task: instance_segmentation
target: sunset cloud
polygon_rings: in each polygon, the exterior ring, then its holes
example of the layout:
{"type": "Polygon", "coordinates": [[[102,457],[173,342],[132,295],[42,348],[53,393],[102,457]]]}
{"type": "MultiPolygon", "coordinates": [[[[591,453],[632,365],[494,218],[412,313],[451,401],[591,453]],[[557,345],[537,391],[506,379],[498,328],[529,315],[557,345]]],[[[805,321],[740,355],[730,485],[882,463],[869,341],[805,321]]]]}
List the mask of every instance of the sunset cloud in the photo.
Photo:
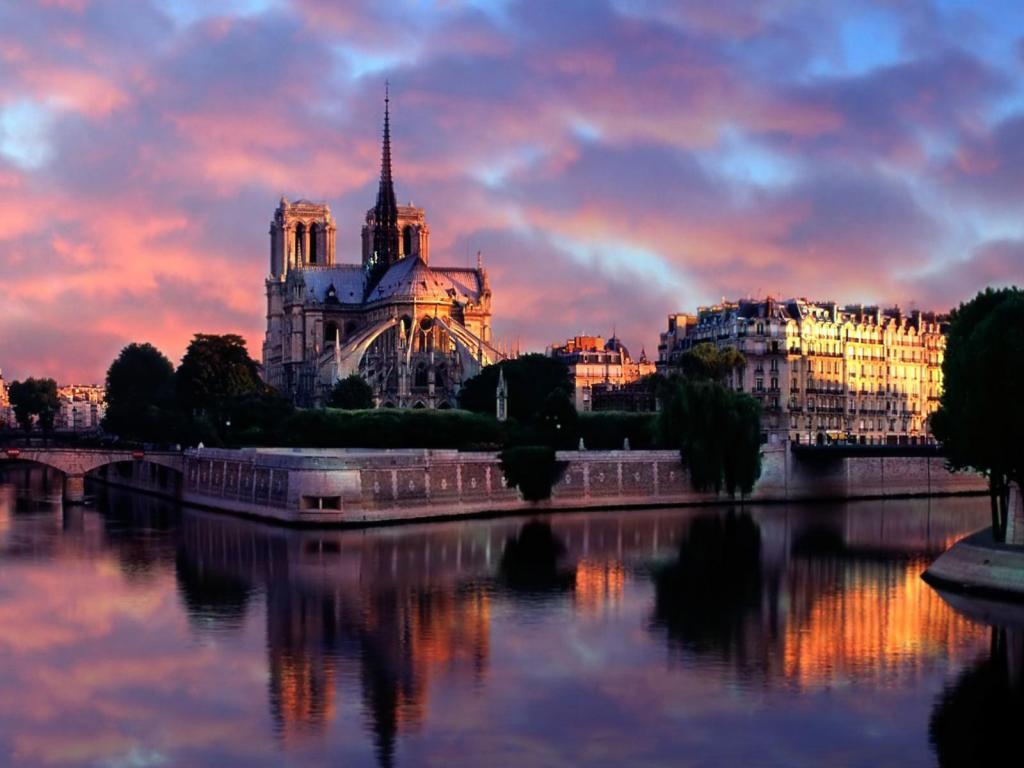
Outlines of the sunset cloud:
{"type": "Polygon", "coordinates": [[[534,350],[575,333],[619,331],[633,352],[654,349],[666,314],[727,297],[769,293],[947,309],[987,284],[1024,283],[1021,164],[1024,141],[1023,17],[1016,4],[915,0],[907,3],[584,0],[554,4],[517,0],[337,4],[326,0],[238,0],[214,5],[188,0],[55,0],[5,4],[0,12],[0,360],[6,378],[48,374],[62,380],[100,380],[120,346],[148,339],[177,361],[193,332],[242,332],[257,357],[262,339],[269,221],[279,195],[327,200],[338,221],[338,260],[358,260],[360,222],[375,193],[383,81],[391,80],[397,195],[428,209],[434,263],[468,264],[481,249],[492,274],[495,335],[534,350]]]}

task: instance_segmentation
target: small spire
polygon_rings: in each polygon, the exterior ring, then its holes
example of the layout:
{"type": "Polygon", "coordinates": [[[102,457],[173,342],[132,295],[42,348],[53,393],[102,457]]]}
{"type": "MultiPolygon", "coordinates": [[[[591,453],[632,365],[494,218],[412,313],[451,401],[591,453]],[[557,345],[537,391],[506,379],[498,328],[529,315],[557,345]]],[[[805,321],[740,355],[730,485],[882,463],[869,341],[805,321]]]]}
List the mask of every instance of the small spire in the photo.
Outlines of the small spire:
{"type": "Polygon", "coordinates": [[[483,268],[482,257],[482,253],[479,249],[476,254],[477,270],[481,270],[483,268]]]}

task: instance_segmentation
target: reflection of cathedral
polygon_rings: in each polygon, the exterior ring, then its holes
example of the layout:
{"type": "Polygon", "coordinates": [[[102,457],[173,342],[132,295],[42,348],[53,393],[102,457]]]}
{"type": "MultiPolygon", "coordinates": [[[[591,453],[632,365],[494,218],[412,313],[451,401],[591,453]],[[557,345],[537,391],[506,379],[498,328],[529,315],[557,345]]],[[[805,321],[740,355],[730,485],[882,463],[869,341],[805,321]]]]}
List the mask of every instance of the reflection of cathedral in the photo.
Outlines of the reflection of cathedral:
{"type": "Polygon", "coordinates": [[[368,211],[362,230],[362,264],[335,264],[336,226],[327,204],[281,199],[271,224],[271,268],[267,283],[267,329],[262,352],[266,382],[304,406],[322,404],[336,380],[357,372],[372,386],[378,406],[450,408],[463,381],[501,357],[491,344],[491,294],[487,274],[479,259],[476,268],[429,266],[429,230],[423,208],[397,205],[392,179],[389,115],[386,107],[380,182],[375,206],[368,211]]]}

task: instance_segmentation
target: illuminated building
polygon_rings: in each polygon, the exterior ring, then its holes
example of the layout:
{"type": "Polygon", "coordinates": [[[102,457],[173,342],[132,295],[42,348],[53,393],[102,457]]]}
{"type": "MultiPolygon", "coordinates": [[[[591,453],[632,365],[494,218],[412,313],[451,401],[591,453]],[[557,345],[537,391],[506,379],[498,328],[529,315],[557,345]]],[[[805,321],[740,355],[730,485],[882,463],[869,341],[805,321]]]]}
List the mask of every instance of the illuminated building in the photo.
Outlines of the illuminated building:
{"type": "Polygon", "coordinates": [[[637,362],[632,359],[627,348],[614,336],[606,342],[601,336],[576,336],[563,344],[550,346],[547,355],[564,363],[568,367],[575,393],[574,398],[577,411],[593,411],[593,390],[596,384],[606,390],[623,387],[655,372],[655,364],[647,360],[645,352],[637,362]]]}
{"type": "Polygon", "coordinates": [[[0,370],[0,428],[7,426],[12,427],[16,427],[16,421],[14,417],[13,410],[10,406],[7,383],[4,379],[0,370]]]}
{"type": "Polygon", "coordinates": [[[769,298],[762,301],[744,300],[699,308],[697,315],[670,315],[668,330],[661,334],[658,368],[666,374],[678,369],[682,355],[700,342],[739,349],[747,364],[728,378],[728,385],[757,397],[764,409],[764,426],[769,435],[803,443],[848,439],[862,444],[923,443],[932,441],[929,418],[937,410],[942,389],[942,369],[947,318],[936,314],[859,306],[838,307],[835,303],[816,303],[801,299],[779,301],[769,298]]]}
{"type": "Polygon", "coordinates": [[[57,393],[60,404],[55,425],[58,429],[74,431],[98,429],[105,414],[105,387],[97,385],[65,385],[58,387],[57,393]]]}
{"type": "Polygon", "coordinates": [[[429,265],[429,229],[423,208],[397,205],[392,176],[389,112],[386,99],[380,182],[375,206],[368,211],[362,229],[362,264],[336,264],[336,225],[327,204],[300,200],[293,203],[282,197],[270,226],[270,274],[266,281],[267,326],[262,355],[265,381],[300,405],[323,405],[338,380],[357,373],[371,385],[377,406],[451,408],[462,382],[503,357],[491,343],[491,288],[479,256],[475,268],[433,266],[429,265]]]}

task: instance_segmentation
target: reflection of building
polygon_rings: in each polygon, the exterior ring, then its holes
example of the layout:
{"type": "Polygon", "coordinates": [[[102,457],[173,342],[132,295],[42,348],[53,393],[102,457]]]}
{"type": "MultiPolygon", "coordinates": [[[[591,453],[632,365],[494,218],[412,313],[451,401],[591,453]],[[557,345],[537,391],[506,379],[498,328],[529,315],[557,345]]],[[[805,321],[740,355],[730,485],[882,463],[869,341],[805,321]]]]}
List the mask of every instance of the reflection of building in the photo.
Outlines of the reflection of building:
{"type": "Polygon", "coordinates": [[[563,344],[550,347],[547,354],[568,366],[575,391],[575,403],[577,410],[586,411],[595,410],[593,392],[594,386],[599,386],[604,393],[620,388],[655,372],[655,364],[648,361],[644,352],[638,361],[633,361],[624,345],[614,336],[607,341],[597,336],[577,336],[563,344]]]}
{"type": "Polygon", "coordinates": [[[59,410],[55,422],[56,429],[75,431],[91,430],[98,428],[105,414],[105,390],[103,386],[93,385],[65,385],[58,387],[59,410]]]}
{"type": "Polygon", "coordinates": [[[416,536],[404,542],[400,554],[391,541],[337,533],[308,535],[210,516],[189,515],[183,519],[178,581],[188,589],[188,604],[208,615],[217,604],[239,605],[238,586],[243,585],[247,594],[259,590],[266,594],[270,710],[279,734],[287,744],[322,734],[333,716],[340,685],[346,665],[358,666],[362,701],[377,742],[378,755],[383,765],[391,762],[397,734],[417,729],[427,715],[429,680],[439,674],[466,674],[478,681],[486,670],[489,655],[490,597],[481,588],[456,588],[459,569],[485,563],[484,551],[461,552],[461,543],[448,551],[444,537],[431,559],[430,537],[416,536]]]}
{"type": "Polygon", "coordinates": [[[729,378],[732,388],[750,393],[764,405],[766,430],[796,441],[822,442],[833,439],[853,439],[863,444],[931,442],[929,418],[936,409],[941,392],[946,318],[917,311],[905,314],[899,310],[809,302],[803,299],[777,301],[770,298],[763,301],[744,300],[699,308],[697,316],[670,315],[668,330],[661,335],[658,366],[666,374],[679,366],[680,356],[699,342],[738,348],[748,365],[729,378]]]}
{"type": "Polygon", "coordinates": [[[479,257],[476,268],[430,266],[429,261],[429,230],[423,208],[397,205],[392,180],[389,116],[386,108],[380,183],[376,203],[367,213],[362,230],[362,264],[335,264],[336,226],[327,205],[302,200],[292,203],[282,197],[270,226],[271,251],[270,274],[266,281],[267,327],[263,351],[264,374],[267,383],[304,405],[322,404],[336,380],[358,373],[371,385],[378,406],[450,408],[463,381],[502,357],[491,344],[491,288],[479,257]]]}
{"type": "Polygon", "coordinates": [[[577,564],[575,573],[574,596],[577,608],[587,613],[602,613],[618,606],[622,603],[625,580],[625,570],[621,562],[604,562],[587,559],[583,559],[577,564]]]}
{"type": "Polygon", "coordinates": [[[906,562],[801,558],[792,563],[790,587],[796,595],[808,595],[808,600],[795,599],[792,615],[785,628],[783,648],[785,678],[804,686],[823,685],[837,679],[850,679],[882,681],[921,671],[930,659],[921,649],[953,649],[982,639],[987,630],[950,610],[937,593],[920,578],[928,560],[913,560],[906,562]],[[823,582],[837,584],[838,589],[822,589],[823,582]]]}
{"type": "Polygon", "coordinates": [[[740,678],[816,687],[852,680],[880,682],[914,679],[935,660],[962,648],[983,644],[987,630],[952,611],[920,577],[926,563],[960,535],[985,520],[985,501],[979,499],[966,511],[961,500],[933,506],[933,502],[862,503],[840,508],[797,507],[780,514],[767,509],[750,514],[698,513],[682,541],[677,559],[654,571],[655,590],[654,627],[665,634],[671,648],[689,654],[710,655],[724,662],[723,669],[740,678]],[[894,545],[890,532],[899,533],[894,545]]]}

